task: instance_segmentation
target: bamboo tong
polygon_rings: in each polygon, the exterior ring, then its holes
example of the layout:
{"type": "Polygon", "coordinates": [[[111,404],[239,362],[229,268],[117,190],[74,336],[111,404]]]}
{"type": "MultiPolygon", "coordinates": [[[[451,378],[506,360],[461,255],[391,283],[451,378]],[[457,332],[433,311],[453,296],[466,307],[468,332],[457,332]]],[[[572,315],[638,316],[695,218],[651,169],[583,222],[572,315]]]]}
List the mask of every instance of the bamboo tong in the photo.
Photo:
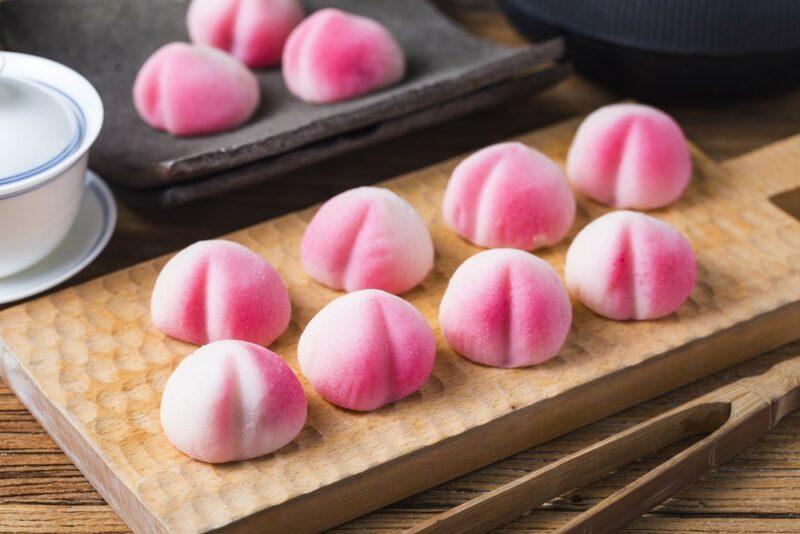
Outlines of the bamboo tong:
{"type": "Polygon", "coordinates": [[[530,510],[568,491],[585,485],[639,458],[690,436],[708,434],[702,439],[634,482],[578,516],[559,529],[563,533],[598,533],[616,530],[644,514],[754,442],[773,427],[788,413],[800,407],[800,354],[775,365],[762,375],[742,379],[631,428],[438,515],[406,532],[411,533],[477,533],[486,531],[510,521],[530,510]]]}

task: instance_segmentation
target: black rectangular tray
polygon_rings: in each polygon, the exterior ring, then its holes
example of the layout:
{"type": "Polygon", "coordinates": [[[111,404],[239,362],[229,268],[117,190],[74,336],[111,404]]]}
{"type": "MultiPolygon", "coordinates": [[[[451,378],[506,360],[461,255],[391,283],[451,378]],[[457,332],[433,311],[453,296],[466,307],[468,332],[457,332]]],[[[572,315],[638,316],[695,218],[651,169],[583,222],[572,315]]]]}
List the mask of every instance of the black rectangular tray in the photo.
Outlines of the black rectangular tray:
{"type": "Polygon", "coordinates": [[[0,40],[7,49],[48,57],[74,68],[92,81],[103,99],[106,115],[103,129],[91,153],[90,165],[130,202],[147,205],[172,205],[265,180],[283,172],[483,108],[551,85],[567,75],[566,67],[555,65],[563,50],[560,40],[516,49],[488,43],[466,33],[425,0],[306,0],[309,11],[330,5],[384,22],[399,40],[407,55],[409,75],[398,85],[363,97],[330,105],[310,105],[296,99],[285,90],[279,69],[256,70],[262,89],[262,104],[253,119],[235,131],[201,137],[179,138],[151,129],[139,119],[132,104],[131,90],[138,68],[151,53],[167,42],[187,39],[185,24],[186,0],[8,0],[0,3],[0,40]]]}

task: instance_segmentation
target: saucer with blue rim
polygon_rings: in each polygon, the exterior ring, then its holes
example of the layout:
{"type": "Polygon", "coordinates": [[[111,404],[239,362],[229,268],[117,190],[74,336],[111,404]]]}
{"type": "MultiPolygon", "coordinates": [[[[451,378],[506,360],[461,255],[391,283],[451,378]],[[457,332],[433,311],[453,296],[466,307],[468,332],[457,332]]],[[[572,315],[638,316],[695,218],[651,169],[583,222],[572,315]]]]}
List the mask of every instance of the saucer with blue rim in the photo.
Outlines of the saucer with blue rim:
{"type": "Polygon", "coordinates": [[[77,217],[63,241],[45,258],[23,271],[0,279],[0,304],[7,304],[45,291],[72,277],[83,269],[95,259],[105,247],[110,239],[116,225],[117,211],[113,196],[107,185],[92,171],[87,171],[83,196],[77,217]]]}

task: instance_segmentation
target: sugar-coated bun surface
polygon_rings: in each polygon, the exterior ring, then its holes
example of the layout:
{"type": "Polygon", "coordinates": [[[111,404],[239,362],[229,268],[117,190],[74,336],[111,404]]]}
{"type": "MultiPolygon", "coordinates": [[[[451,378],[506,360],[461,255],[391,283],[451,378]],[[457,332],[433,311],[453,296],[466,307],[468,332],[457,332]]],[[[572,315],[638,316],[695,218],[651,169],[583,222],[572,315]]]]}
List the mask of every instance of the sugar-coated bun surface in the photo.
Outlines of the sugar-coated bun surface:
{"type": "Polygon", "coordinates": [[[164,432],[176,448],[192,458],[206,462],[218,463],[248,459],[275,451],[291,442],[303,428],[307,413],[307,401],[300,382],[285,362],[271,351],[251,343],[225,339],[203,346],[182,361],[167,381],[162,398],[160,416],[164,432]]]}
{"type": "Polygon", "coordinates": [[[410,204],[388,189],[373,187],[360,187],[342,193],[329,200],[318,210],[304,233],[301,245],[301,263],[306,273],[319,282],[333,289],[351,291],[370,288],[382,290],[397,294],[407,291],[421,282],[433,267],[434,249],[430,234],[424,222],[410,204]]]}
{"type": "Polygon", "coordinates": [[[589,197],[601,203],[622,208],[651,209],[665,206],[677,200],[686,188],[691,178],[691,161],[686,140],[680,127],[669,115],[655,108],[638,104],[616,104],[600,108],[588,116],[579,127],[568,154],[567,175],[577,189],[589,197]]]}
{"type": "Polygon", "coordinates": [[[447,186],[443,203],[443,214],[447,225],[464,238],[478,246],[496,248],[507,247],[528,250],[555,244],[566,236],[574,220],[576,208],[575,199],[562,171],[554,162],[538,151],[516,142],[508,142],[489,146],[469,156],[456,167],[447,186]]]}
{"type": "Polygon", "coordinates": [[[224,240],[199,241],[176,254],[163,268],[156,281],[151,300],[151,315],[154,325],[164,333],[175,338],[200,345],[216,340],[235,339],[267,345],[281,335],[288,325],[291,313],[290,299],[284,282],[268,262],[242,245],[224,240]]]}
{"type": "Polygon", "coordinates": [[[566,257],[565,275],[568,288],[574,296],[595,313],[616,320],[642,320],[659,318],[674,312],[687,298],[695,285],[696,267],[693,251],[684,236],[669,224],[644,214],[628,211],[619,211],[606,214],[587,225],[573,240],[566,257]]]}
{"type": "Polygon", "coordinates": [[[349,409],[363,411],[375,409],[403,398],[418,390],[427,379],[433,367],[436,349],[434,334],[421,313],[405,300],[380,290],[361,290],[338,298],[327,305],[310,321],[299,340],[297,356],[301,371],[319,394],[330,403],[349,409]]]}
{"type": "Polygon", "coordinates": [[[304,13],[299,0],[193,0],[187,12],[187,25],[190,37],[195,43],[208,45],[226,51],[251,67],[264,67],[279,65],[286,40],[293,29],[303,19],[304,13]]]}
{"type": "Polygon", "coordinates": [[[563,345],[571,325],[572,309],[566,289],[556,273],[548,263],[529,253],[515,249],[494,249],[481,252],[467,259],[453,274],[440,304],[439,317],[442,332],[449,345],[463,357],[487,366],[510,368],[528,366],[544,362],[556,356],[563,345]]]}
{"type": "Polygon", "coordinates": [[[141,118],[152,127],[179,136],[188,136],[212,133],[230,129],[243,123],[249,119],[257,107],[260,99],[260,88],[255,76],[239,61],[225,53],[210,47],[175,42],[165,45],[157,51],[144,63],[136,77],[133,90],[134,105],[141,118]]]}
{"type": "Polygon", "coordinates": [[[389,31],[381,24],[371,19],[330,8],[315,12],[298,25],[289,37],[284,50],[282,63],[285,82],[290,92],[302,100],[313,103],[328,103],[352,98],[395,83],[404,77],[405,70],[405,57],[401,48],[389,31]]]}

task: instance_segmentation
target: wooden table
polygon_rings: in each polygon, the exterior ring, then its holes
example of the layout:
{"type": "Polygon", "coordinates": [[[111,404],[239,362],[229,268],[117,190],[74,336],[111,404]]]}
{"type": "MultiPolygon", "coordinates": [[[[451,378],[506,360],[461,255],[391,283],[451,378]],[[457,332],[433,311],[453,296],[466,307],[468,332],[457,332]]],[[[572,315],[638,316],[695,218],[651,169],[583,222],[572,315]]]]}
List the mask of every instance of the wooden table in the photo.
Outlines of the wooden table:
{"type": "MultiPolygon", "coordinates": [[[[165,212],[140,213],[121,205],[118,227],[109,247],[92,266],[68,283],[79,282],[288,211],[308,206],[355,184],[372,183],[592,109],[625,96],[611,94],[575,76],[546,93],[377,146],[287,175],[264,185],[165,212]]],[[[800,414],[792,414],[767,436],[720,469],[629,527],[629,531],[666,532],[709,531],[800,532],[800,414]]],[[[5,386],[0,381],[0,532],[128,532],[125,526],[5,386]]],[[[738,378],[763,370],[782,353],[800,350],[798,343],[688,386],[342,526],[341,531],[384,531],[401,529],[627,427],[738,378]]],[[[800,132],[800,91],[789,94],[740,103],[662,106],[676,117],[688,134],[709,156],[722,160],[800,132]]],[[[529,531],[553,528],[628,483],[679,449],[678,445],[651,456],[593,484],[562,497],[504,527],[509,531],[529,531]]],[[[485,37],[514,45],[521,42],[499,15],[490,11],[451,8],[446,9],[469,29],[485,37]]]]}

